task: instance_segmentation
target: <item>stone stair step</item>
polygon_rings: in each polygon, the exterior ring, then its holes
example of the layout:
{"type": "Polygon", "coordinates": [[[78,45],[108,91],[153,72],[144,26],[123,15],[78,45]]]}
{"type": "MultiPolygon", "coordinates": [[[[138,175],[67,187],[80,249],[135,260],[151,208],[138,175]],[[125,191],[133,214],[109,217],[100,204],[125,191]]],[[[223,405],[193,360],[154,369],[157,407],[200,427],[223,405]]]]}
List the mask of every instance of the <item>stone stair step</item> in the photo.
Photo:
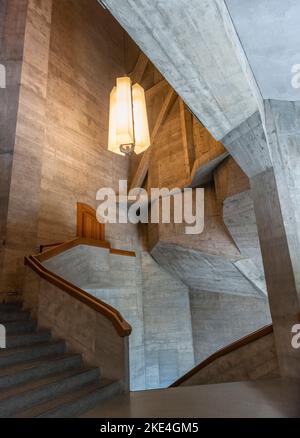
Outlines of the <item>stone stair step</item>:
{"type": "Polygon", "coordinates": [[[12,335],[18,333],[24,333],[33,332],[37,330],[37,325],[36,321],[30,319],[28,320],[9,321],[2,325],[4,325],[5,326],[7,335],[12,335]]]}
{"type": "Polygon", "coordinates": [[[56,399],[60,395],[82,388],[86,385],[99,382],[99,372],[98,368],[87,368],[82,370],[70,371],[56,374],[50,377],[42,379],[19,386],[16,388],[12,388],[0,392],[0,417],[2,418],[14,416],[18,412],[34,406],[37,404],[56,399]]]}
{"type": "Polygon", "coordinates": [[[60,340],[55,340],[42,343],[38,343],[22,347],[4,349],[0,350],[0,368],[26,361],[27,360],[31,360],[50,355],[55,354],[62,354],[66,352],[66,345],[64,341],[60,340]]]}
{"type": "Polygon", "coordinates": [[[4,312],[2,311],[8,312],[13,311],[11,312],[18,311],[22,310],[22,306],[20,302],[13,302],[11,303],[0,303],[0,312],[4,312]]]}
{"type": "Polygon", "coordinates": [[[0,391],[18,385],[24,384],[30,381],[37,380],[55,373],[61,372],[69,370],[82,369],[83,367],[83,362],[80,354],[73,354],[67,353],[63,355],[55,355],[32,361],[23,362],[16,365],[5,368],[0,368],[0,391]]]}
{"type": "Polygon", "coordinates": [[[51,332],[48,330],[41,330],[36,332],[22,333],[17,333],[12,335],[8,335],[6,341],[6,347],[9,348],[14,348],[29,345],[36,343],[40,343],[48,341],[52,340],[51,339],[51,332]]]}
{"type": "Polygon", "coordinates": [[[103,402],[113,396],[121,393],[121,388],[120,383],[105,379],[100,379],[100,383],[88,385],[83,388],[59,397],[53,400],[38,405],[24,411],[16,414],[17,418],[68,418],[78,417],[94,407],[98,403],[103,402]]]}
{"type": "Polygon", "coordinates": [[[19,309],[20,310],[1,311],[0,309],[0,324],[5,324],[5,322],[14,321],[18,321],[29,320],[30,318],[30,313],[27,311],[26,311],[19,309]]]}
{"type": "Polygon", "coordinates": [[[84,367],[82,355],[75,353],[67,353],[67,348],[64,340],[53,340],[50,330],[38,330],[37,322],[30,317],[30,312],[22,310],[22,303],[18,302],[0,303],[0,323],[6,327],[6,349],[0,349],[0,418],[15,417],[22,418],[43,417],[47,418],[74,417],[82,415],[96,404],[122,392],[120,383],[100,378],[100,370],[96,368],[90,368],[84,367]]]}

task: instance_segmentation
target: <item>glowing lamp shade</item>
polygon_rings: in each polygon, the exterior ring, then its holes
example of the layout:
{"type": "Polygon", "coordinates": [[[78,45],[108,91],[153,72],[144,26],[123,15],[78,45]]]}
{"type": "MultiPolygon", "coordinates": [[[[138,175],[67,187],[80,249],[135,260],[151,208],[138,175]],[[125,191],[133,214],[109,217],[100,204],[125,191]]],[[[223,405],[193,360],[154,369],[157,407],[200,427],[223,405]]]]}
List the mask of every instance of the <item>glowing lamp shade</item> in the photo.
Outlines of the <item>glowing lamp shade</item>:
{"type": "Polygon", "coordinates": [[[117,86],[113,88],[110,97],[109,135],[108,145],[108,149],[113,152],[121,155],[128,154],[134,151],[138,154],[146,150],[150,145],[150,140],[147,115],[146,104],[144,89],[137,83],[132,88],[131,79],[127,77],[117,78],[117,86]]]}
{"type": "Polygon", "coordinates": [[[135,139],[135,152],[138,154],[144,152],[150,145],[150,138],[148,124],[145,95],[144,90],[139,84],[135,84],[132,88],[133,104],[134,127],[135,139]]]}

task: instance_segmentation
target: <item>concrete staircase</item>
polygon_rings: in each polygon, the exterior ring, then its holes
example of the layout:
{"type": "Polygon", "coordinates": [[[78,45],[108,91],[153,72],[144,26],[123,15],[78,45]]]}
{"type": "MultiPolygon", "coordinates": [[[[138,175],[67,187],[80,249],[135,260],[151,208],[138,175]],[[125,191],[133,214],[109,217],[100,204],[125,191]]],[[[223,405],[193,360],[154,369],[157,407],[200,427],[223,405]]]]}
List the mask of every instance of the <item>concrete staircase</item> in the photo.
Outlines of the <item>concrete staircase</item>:
{"type": "Polygon", "coordinates": [[[76,417],[93,408],[95,404],[105,400],[122,391],[119,383],[101,378],[99,369],[85,366],[80,354],[68,353],[65,341],[53,339],[49,330],[38,330],[36,322],[31,319],[29,312],[22,310],[21,304],[10,304],[0,304],[0,324],[5,325],[7,334],[6,349],[0,349],[0,417],[16,417],[20,418],[41,417],[76,417]]]}

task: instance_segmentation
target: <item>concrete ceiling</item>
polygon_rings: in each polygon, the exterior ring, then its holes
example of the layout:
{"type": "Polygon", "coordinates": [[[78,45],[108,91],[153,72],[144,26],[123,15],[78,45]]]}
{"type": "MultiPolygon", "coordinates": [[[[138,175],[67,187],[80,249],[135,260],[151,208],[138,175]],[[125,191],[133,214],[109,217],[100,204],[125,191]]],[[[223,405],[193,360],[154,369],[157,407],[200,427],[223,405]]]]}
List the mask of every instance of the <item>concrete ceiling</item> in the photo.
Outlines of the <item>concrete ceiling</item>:
{"type": "Polygon", "coordinates": [[[300,100],[300,90],[292,88],[291,81],[291,69],[293,65],[300,64],[300,0],[225,0],[236,29],[262,95],[264,99],[295,100],[300,100]]]}
{"type": "Polygon", "coordinates": [[[101,0],[166,78],[195,114],[213,135],[219,140],[259,109],[262,114],[262,99],[299,100],[300,90],[292,88],[292,66],[300,63],[300,26],[298,22],[300,15],[300,0],[294,0],[129,0],[101,0]]]}
{"type": "Polygon", "coordinates": [[[247,62],[234,29],[227,9],[223,0],[118,0],[101,0],[166,78],[195,114],[207,128],[217,139],[221,139],[229,132],[254,113],[258,109],[257,100],[253,97],[253,93],[245,74],[247,67],[247,62]]]}

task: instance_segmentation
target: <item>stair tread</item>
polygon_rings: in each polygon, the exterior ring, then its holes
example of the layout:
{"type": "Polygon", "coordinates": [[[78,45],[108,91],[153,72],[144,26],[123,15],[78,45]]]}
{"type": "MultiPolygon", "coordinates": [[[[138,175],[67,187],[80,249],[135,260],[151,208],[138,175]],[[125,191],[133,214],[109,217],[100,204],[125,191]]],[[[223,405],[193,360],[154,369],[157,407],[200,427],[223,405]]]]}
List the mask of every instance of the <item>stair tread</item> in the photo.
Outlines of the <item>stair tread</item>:
{"type": "Polygon", "coordinates": [[[8,338],[15,338],[19,336],[25,336],[36,335],[38,333],[51,333],[51,330],[45,329],[40,329],[42,330],[38,330],[34,333],[30,333],[18,332],[12,333],[7,335],[8,338]]]}
{"type": "MultiPolygon", "coordinates": [[[[38,388],[45,387],[54,383],[63,381],[70,377],[79,376],[86,373],[90,372],[94,370],[99,370],[95,367],[86,367],[84,368],[75,370],[60,372],[50,376],[35,380],[36,381],[30,381],[17,387],[13,387],[5,390],[0,390],[0,403],[6,402],[7,400],[12,398],[15,396],[19,396],[33,391],[38,388]]],[[[94,381],[97,381],[96,377],[94,381]]]]}
{"type": "Polygon", "coordinates": [[[11,335],[22,332],[23,333],[36,332],[37,330],[37,323],[36,321],[31,319],[26,319],[28,320],[21,320],[5,321],[5,324],[2,324],[6,327],[7,333],[7,334],[11,335]],[[13,327],[17,325],[21,326],[19,327],[13,327]]]}
{"type": "Polygon", "coordinates": [[[36,324],[36,321],[30,318],[31,319],[15,319],[7,321],[3,321],[2,323],[6,322],[5,323],[6,326],[6,324],[23,323],[32,323],[36,324]]]}
{"type": "Polygon", "coordinates": [[[0,303],[0,312],[3,311],[9,312],[12,311],[22,310],[22,303],[18,302],[14,303],[0,303]]]}
{"type": "Polygon", "coordinates": [[[66,341],[59,339],[57,340],[51,340],[44,342],[30,344],[18,347],[8,348],[0,350],[0,359],[8,356],[13,355],[22,351],[29,351],[35,349],[37,349],[41,347],[54,345],[63,343],[66,341]]]}
{"type": "Polygon", "coordinates": [[[100,378],[100,371],[98,367],[89,367],[84,365],[81,354],[67,351],[66,342],[62,339],[53,339],[50,330],[46,329],[39,330],[37,321],[31,318],[30,313],[22,307],[22,302],[0,303],[0,321],[7,329],[7,349],[0,349],[0,416],[23,418],[34,417],[52,417],[82,415],[96,403],[100,402],[121,391],[120,383],[109,379],[100,378]]]}
{"type": "Polygon", "coordinates": [[[77,353],[65,353],[63,354],[58,354],[46,356],[45,355],[42,359],[40,358],[33,360],[24,361],[12,366],[8,366],[6,367],[0,368],[0,378],[7,376],[11,376],[17,373],[33,368],[35,368],[46,365],[50,362],[59,361],[66,359],[81,357],[81,354],[77,353]]]}
{"type": "Polygon", "coordinates": [[[42,417],[60,408],[64,405],[67,405],[73,402],[79,401],[83,398],[97,391],[100,391],[107,387],[111,385],[117,384],[118,382],[107,379],[101,378],[99,383],[94,383],[87,385],[84,387],[66,394],[64,394],[49,401],[43,402],[45,403],[40,403],[30,408],[16,413],[15,417],[20,418],[29,418],[42,417]]]}
{"type": "Polygon", "coordinates": [[[16,338],[21,337],[33,336],[39,334],[47,334],[51,335],[51,331],[46,329],[42,329],[35,332],[23,333],[25,332],[14,332],[7,335],[7,339],[12,339],[16,338]]]}
{"type": "Polygon", "coordinates": [[[30,320],[30,313],[27,311],[21,309],[17,310],[4,311],[0,309],[0,323],[2,323],[12,321],[17,321],[30,320]],[[8,318],[10,319],[5,319],[8,318]]]}
{"type": "Polygon", "coordinates": [[[26,346],[43,342],[48,342],[54,339],[52,337],[51,331],[47,330],[41,330],[37,331],[21,332],[16,332],[11,334],[9,333],[6,338],[6,348],[15,348],[19,347],[26,346]]]}

